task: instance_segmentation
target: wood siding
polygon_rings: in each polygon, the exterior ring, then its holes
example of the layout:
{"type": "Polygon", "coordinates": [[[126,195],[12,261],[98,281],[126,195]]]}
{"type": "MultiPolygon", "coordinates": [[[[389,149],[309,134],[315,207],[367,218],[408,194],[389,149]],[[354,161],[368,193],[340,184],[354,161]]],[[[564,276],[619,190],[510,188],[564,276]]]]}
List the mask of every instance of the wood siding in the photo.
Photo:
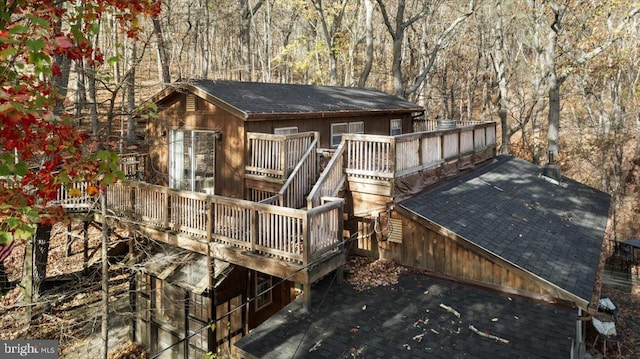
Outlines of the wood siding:
{"type": "Polygon", "coordinates": [[[383,115],[373,114],[365,116],[336,117],[331,114],[318,114],[317,118],[286,119],[282,120],[253,120],[246,123],[247,132],[257,132],[274,134],[274,128],[291,127],[297,127],[299,133],[302,132],[316,131],[320,133],[320,148],[331,148],[331,125],[337,123],[364,122],[364,132],[368,134],[390,135],[390,120],[401,118],[403,123],[403,131],[407,131],[411,126],[410,114],[400,115],[385,114],[383,115]]]}
{"type": "Polygon", "coordinates": [[[155,184],[168,186],[169,160],[169,132],[173,129],[217,131],[222,134],[215,147],[216,159],[215,172],[215,195],[244,199],[244,187],[237,184],[244,181],[244,173],[245,133],[243,120],[236,117],[208,102],[196,97],[196,111],[185,112],[186,95],[175,95],[167,98],[164,102],[159,104],[158,118],[147,124],[147,132],[150,151],[149,159],[153,170],[149,182],[155,184]]]}
{"type": "MultiPolygon", "coordinates": [[[[148,182],[165,186],[169,184],[169,145],[170,131],[174,129],[197,130],[215,130],[220,132],[221,136],[215,147],[216,159],[215,194],[235,198],[252,198],[251,194],[245,193],[245,187],[237,185],[244,182],[244,176],[247,146],[246,133],[251,132],[273,134],[275,128],[296,127],[299,132],[319,131],[319,148],[331,148],[331,125],[335,123],[354,122],[364,122],[364,130],[367,134],[390,135],[390,119],[402,119],[403,134],[409,132],[412,126],[411,114],[379,114],[375,113],[365,116],[337,116],[331,113],[303,114],[294,119],[276,119],[262,120],[258,118],[244,119],[232,114],[228,111],[196,95],[194,111],[186,111],[187,94],[175,92],[158,103],[158,118],[147,122],[147,142],[149,146],[149,164],[146,175],[148,182]]],[[[270,192],[277,192],[278,188],[265,184],[263,190],[270,192]]],[[[259,188],[261,184],[254,184],[252,188],[259,188]]]]}
{"type": "MultiPolygon", "coordinates": [[[[578,298],[556,287],[540,278],[513,265],[481,249],[452,233],[445,235],[430,228],[434,224],[426,224],[421,221],[404,215],[397,211],[391,211],[391,218],[400,220],[402,228],[402,243],[391,242],[377,234],[367,237],[366,233],[375,233],[372,228],[373,221],[364,219],[359,225],[359,232],[361,239],[357,241],[357,247],[353,251],[358,254],[393,261],[400,264],[456,278],[469,282],[509,291],[547,298],[554,298],[576,302],[578,298]]],[[[384,229],[388,224],[385,217],[381,216],[380,227],[384,229]]],[[[441,230],[446,233],[446,228],[441,230]]]]}

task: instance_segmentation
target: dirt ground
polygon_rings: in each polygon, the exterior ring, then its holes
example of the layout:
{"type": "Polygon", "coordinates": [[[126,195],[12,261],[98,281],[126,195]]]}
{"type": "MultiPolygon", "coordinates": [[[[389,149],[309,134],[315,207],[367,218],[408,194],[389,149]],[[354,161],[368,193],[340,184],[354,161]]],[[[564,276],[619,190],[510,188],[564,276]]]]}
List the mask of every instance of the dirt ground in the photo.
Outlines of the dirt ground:
{"type": "MultiPolygon", "coordinates": [[[[100,261],[95,260],[99,254],[101,233],[98,228],[90,228],[89,245],[90,262],[96,262],[85,271],[83,261],[83,246],[81,240],[76,240],[72,243],[70,256],[66,252],[66,225],[57,225],[53,227],[47,272],[47,281],[41,301],[35,306],[35,310],[43,313],[31,323],[26,318],[23,299],[19,285],[22,259],[24,254],[24,244],[17,245],[4,263],[7,277],[10,287],[0,299],[0,340],[23,339],[50,339],[59,341],[59,357],[69,359],[99,357],[104,345],[101,339],[101,290],[100,261]]],[[[110,268],[110,283],[109,348],[110,358],[145,358],[140,348],[128,345],[129,328],[132,317],[128,299],[129,285],[129,275],[122,265],[115,263],[110,268]]]]}

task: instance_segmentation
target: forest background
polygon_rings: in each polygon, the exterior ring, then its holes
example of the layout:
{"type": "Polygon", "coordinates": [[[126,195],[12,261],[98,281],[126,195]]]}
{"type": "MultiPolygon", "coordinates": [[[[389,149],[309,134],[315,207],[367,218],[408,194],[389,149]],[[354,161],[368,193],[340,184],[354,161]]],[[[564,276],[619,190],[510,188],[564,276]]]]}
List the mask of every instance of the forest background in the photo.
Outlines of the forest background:
{"type": "MultiPolygon", "coordinates": [[[[39,112],[38,106],[46,103],[54,115],[63,114],[69,124],[87,134],[83,142],[74,134],[66,137],[74,154],[56,163],[58,146],[52,148],[48,175],[61,166],[65,174],[77,173],[76,157],[85,149],[74,150],[81,143],[90,145],[94,158],[81,166],[89,173],[98,170],[108,182],[116,179],[100,164],[114,161],[97,147],[121,153],[145,148],[136,135],[145,131],[136,127],[141,116],[153,116],[154,107],[148,100],[166,86],[193,78],[369,87],[400,96],[424,106],[427,119],[500,122],[499,150],[539,164],[556,163],[567,176],[611,194],[612,198],[610,238],[637,238],[640,227],[640,188],[637,181],[640,174],[640,2],[631,0],[580,1],[520,0],[471,1],[445,0],[192,0],[134,1],[103,0],[39,1],[0,1],[0,24],[4,25],[26,14],[7,11],[16,5],[84,15],[55,23],[55,33],[47,33],[43,41],[45,11],[25,20],[30,27],[0,27],[0,68],[4,77],[0,91],[3,126],[17,118],[10,111],[23,111],[25,103],[33,107],[27,117],[39,112]],[[9,40],[14,34],[24,39],[29,52],[25,62],[36,70],[11,73],[18,51],[9,40]],[[38,101],[24,101],[27,77],[39,93],[38,101]],[[51,43],[55,57],[43,54],[51,43]],[[53,88],[60,97],[45,99],[53,88]]],[[[51,141],[50,133],[73,133],[53,120],[45,120],[39,141],[51,141]]],[[[0,171],[26,172],[26,166],[8,166],[14,158],[3,152],[0,171]]],[[[58,175],[45,178],[52,186],[72,180],[58,175]]],[[[6,151],[12,135],[3,129],[0,134],[6,151]]],[[[54,187],[40,186],[44,197],[55,194],[54,187]]],[[[43,183],[42,170],[37,178],[24,180],[43,183]]],[[[0,227],[0,244],[7,243],[0,227]]]]}
{"type": "Polygon", "coordinates": [[[73,109],[78,124],[90,123],[93,137],[119,139],[117,151],[134,139],[133,112],[159,90],[175,81],[196,78],[369,87],[400,96],[425,106],[427,119],[499,121],[502,130],[500,150],[539,164],[547,164],[549,151],[566,175],[612,195],[613,237],[623,239],[638,236],[640,141],[640,30],[638,1],[564,1],[348,0],[163,0],[159,15],[139,19],[141,31],[138,41],[126,37],[114,17],[105,16],[94,25],[100,27],[93,40],[107,60],[101,67],[89,69],[86,59],[72,64],[66,104],[73,109]],[[90,89],[95,87],[97,108],[92,106],[90,89]]]}

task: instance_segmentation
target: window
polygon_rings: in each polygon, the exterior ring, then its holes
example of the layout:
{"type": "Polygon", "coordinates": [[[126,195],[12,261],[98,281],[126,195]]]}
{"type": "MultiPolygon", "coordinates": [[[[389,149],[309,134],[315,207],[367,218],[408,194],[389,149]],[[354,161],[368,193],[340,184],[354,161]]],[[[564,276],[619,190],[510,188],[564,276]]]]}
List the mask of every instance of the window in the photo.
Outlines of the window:
{"type": "Polygon", "coordinates": [[[213,131],[172,130],[170,134],[170,171],[169,184],[171,188],[202,192],[213,194],[215,183],[215,147],[216,139],[218,134],[213,131]]]}
{"type": "Polygon", "coordinates": [[[349,133],[362,134],[364,133],[364,122],[353,122],[349,123],[349,133]]]}
{"type": "Polygon", "coordinates": [[[334,147],[338,146],[342,140],[342,134],[347,133],[364,134],[364,122],[360,121],[361,122],[340,123],[336,123],[331,125],[331,146],[334,147]]]}
{"type": "Polygon", "coordinates": [[[297,134],[298,132],[298,128],[294,126],[295,127],[288,127],[274,128],[274,134],[277,135],[297,134]]]}
{"type": "Polygon", "coordinates": [[[390,135],[393,136],[399,135],[402,134],[402,120],[400,119],[391,119],[390,122],[390,135]]]}
{"type": "Polygon", "coordinates": [[[257,271],[256,280],[256,310],[259,310],[263,308],[272,303],[272,289],[270,289],[272,285],[272,277],[258,272],[257,271]]]}
{"type": "Polygon", "coordinates": [[[155,296],[155,306],[154,321],[162,325],[165,325],[176,330],[183,330],[185,321],[185,290],[167,283],[161,280],[156,281],[155,296]]]}

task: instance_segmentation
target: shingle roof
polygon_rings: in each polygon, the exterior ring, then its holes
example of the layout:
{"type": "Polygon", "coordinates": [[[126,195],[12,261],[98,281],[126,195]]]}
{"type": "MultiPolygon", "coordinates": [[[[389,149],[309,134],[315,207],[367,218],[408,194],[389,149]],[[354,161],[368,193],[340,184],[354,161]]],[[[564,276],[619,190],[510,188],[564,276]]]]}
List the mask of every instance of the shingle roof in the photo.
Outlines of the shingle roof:
{"type": "Polygon", "coordinates": [[[564,177],[563,186],[552,183],[540,177],[541,168],[526,161],[508,156],[498,156],[494,163],[419,194],[401,203],[402,207],[454,232],[475,244],[589,302],[592,296],[610,202],[610,195],[564,177]]]}
{"type": "Polygon", "coordinates": [[[365,111],[381,111],[388,112],[392,111],[411,112],[424,110],[421,106],[377,90],[370,89],[289,84],[227,81],[219,80],[193,80],[187,82],[208,94],[248,115],[255,114],[268,114],[283,113],[288,114],[338,112],[365,111]]]}
{"type": "Polygon", "coordinates": [[[248,354],[263,358],[481,358],[570,358],[571,341],[575,336],[576,310],[516,296],[509,297],[494,291],[464,285],[409,272],[400,276],[398,284],[358,292],[346,283],[338,284],[327,278],[314,286],[310,311],[303,311],[300,297],[234,344],[248,354]],[[507,340],[507,344],[478,335],[469,326],[507,340]],[[460,313],[460,318],[441,308],[440,303],[448,306],[460,313]]]}

